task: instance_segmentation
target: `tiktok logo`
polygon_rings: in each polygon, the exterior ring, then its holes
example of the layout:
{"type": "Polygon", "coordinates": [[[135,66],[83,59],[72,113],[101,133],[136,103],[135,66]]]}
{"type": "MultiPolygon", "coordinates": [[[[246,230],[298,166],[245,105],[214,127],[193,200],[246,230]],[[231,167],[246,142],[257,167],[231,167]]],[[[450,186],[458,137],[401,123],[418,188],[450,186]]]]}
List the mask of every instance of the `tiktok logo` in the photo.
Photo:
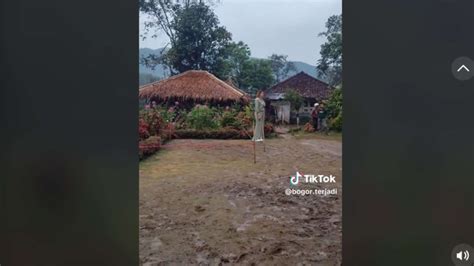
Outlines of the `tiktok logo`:
{"type": "Polygon", "coordinates": [[[297,185],[299,182],[299,178],[303,176],[297,171],[295,176],[291,176],[290,179],[290,183],[293,185],[297,185]]]}
{"type": "Polygon", "coordinates": [[[320,183],[324,184],[331,183],[336,183],[336,177],[332,175],[321,175],[305,174],[301,174],[297,171],[295,176],[291,176],[290,179],[290,184],[293,185],[297,185],[300,181],[301,177],[302,178],[301,182],[308,183],[320,183]]]}

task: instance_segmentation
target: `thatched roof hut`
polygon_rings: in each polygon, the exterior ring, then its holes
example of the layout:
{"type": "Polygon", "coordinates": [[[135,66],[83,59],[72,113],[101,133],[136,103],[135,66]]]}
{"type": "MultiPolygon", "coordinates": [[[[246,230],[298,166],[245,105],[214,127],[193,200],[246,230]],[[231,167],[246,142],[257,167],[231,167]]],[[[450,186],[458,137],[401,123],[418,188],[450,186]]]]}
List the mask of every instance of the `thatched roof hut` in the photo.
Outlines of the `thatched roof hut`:
{"type": "Polygon", "coordinates": [[[172,77],[142,86],[139,91],[139,99],[159,101],[159,102],[184,101],[199,103],[205,102],[212,103],[247,103],[249,98],[246,93],[235,87],[223,81],[206,71],[196,70],[190,70],[172,77]]]}

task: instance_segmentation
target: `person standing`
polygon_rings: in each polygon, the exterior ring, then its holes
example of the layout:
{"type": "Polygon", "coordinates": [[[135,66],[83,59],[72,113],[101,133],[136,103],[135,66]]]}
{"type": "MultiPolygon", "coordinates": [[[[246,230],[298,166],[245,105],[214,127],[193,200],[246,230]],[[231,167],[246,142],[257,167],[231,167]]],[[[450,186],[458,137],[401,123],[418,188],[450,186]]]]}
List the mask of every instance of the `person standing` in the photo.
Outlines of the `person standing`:
{"type": "Polygon", "coordinates": [[[324,105],[324,104],[321,103],[319,106],[318,111],[318,117],[319,131],[324,132],[327,136],[328,132],[327,119],[328,113],[324,105]]]}
{"type": "Polygon", "coordinates": [[[264,132],[265,110],[265,102],[263,98],[264,96],[264,92],[260,90],[257,93],[255,100],[255,125],[254,132],[252,140],[255,141],[263,141],[264,139],[264,132]]]}
{"type": "Polygon", "coordinates": [[[315,102],[313,110],[311,114],[312,119],[313,127],[315,131],[318,131],[318,117],[319,105],[320,104],[316,103],[315,102]]]}

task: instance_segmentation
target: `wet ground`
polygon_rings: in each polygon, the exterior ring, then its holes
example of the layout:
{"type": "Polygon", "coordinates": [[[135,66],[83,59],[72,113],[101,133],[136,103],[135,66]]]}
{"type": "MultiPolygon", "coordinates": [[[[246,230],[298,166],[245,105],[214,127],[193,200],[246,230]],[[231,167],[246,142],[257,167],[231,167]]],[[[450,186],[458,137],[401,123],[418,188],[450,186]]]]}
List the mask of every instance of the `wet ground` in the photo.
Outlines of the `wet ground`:
{"type": "Polygon", "coordinates": [[[257,164],[253,163],[253,146],[250,140],[172,140],[155,155],[140,163],[140,260],[143,265],[187,265],[191,264],[212,265],[240,264],[245,265],[341,265],[341,222],[342,204],[341,167],[342,149],[340,140],[309,136],[296,138],[285,133],[282,137],[266,140],[264,153],[262,143],[257,143],[257,164]],[[337,184],[300,184],[291,188],[338,188],[338,194],[329,196],[315,195],[285,195],[285,189],[290,188],[289,179],[297,170],[305,174],[335,175],[337,184]]]}

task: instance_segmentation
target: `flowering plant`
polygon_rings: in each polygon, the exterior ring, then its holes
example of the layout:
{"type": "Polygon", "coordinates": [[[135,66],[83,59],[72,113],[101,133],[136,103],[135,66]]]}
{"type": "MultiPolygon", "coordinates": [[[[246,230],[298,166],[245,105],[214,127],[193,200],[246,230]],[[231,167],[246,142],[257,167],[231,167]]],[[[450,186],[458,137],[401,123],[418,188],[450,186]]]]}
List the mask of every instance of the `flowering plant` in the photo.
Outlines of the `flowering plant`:
{"type": "Polygon", "coordinates": [[[146,123],[144,119],[139,119],[138,134],[139,132],[139,140],[144,140],[150,137],[149,129],[149,125],[146,123]]]}

